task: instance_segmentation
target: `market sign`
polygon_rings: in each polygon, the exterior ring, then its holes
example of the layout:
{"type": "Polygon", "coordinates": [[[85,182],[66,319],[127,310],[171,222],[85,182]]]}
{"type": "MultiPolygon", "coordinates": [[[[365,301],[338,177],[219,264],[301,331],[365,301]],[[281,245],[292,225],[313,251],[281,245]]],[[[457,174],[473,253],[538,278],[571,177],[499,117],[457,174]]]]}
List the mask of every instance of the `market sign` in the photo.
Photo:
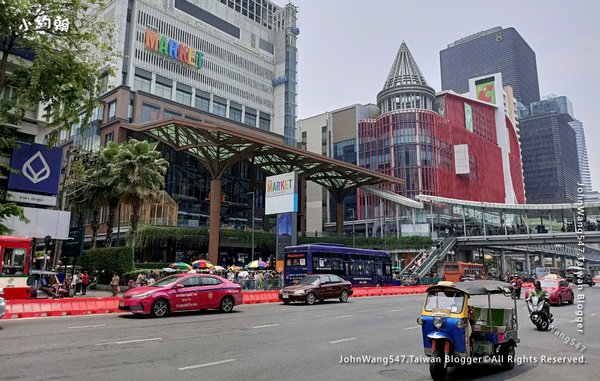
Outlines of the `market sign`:
{"type": "Polygon", "coordinates": [[[265,215],[284,213],[298,213],[298,207],[297,174],[296,172],[287,173],[273,176],[266,177],[265,208],[265,215]]]}
{"type": "Polygon", "coordinates": [[[151,28],[148,28],[145,33],[145,37],[144,42],[145,48],[152,50],[162,55],[166,56],[195,67],[199,69],[203,67],[203,59],[204,53],[159,33],[151,28]]]}

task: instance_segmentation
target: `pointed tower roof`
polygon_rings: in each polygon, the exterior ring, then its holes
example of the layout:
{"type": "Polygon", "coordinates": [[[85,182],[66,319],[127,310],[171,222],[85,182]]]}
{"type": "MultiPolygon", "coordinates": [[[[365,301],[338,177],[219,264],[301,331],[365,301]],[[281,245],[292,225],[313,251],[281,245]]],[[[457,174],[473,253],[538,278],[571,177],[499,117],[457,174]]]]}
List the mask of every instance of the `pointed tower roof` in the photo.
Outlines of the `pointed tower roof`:
{"type": "Polygon", "coordinates": [[[406,43],[403,40],[402,42],[383,88],[383,90],[400,85],[421,85],[428,86],[428,85],[423,75],[417,65],[406,43]]]}
{"type": "Polygon", "coordinates": [[[404,40],[399,49],[396,57],[383,88],[377,95],[377,103],[382,113],[401,110],[414,109],[424,109],[433,110],[435,96],[435,92],[427,83],[423,75],[419,69],[404,40]]]}

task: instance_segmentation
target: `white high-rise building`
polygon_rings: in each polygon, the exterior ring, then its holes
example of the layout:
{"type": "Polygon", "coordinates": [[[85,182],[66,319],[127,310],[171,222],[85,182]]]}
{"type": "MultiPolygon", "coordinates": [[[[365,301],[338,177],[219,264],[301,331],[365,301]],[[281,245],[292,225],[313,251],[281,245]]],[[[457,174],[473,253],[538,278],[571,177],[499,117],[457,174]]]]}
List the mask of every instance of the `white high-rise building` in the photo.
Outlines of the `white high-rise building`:
{"type": "Polygon", "coordinates": [[[575,132],[576,138],[577,150],[581,183],[583,183],[585,188],[585,193],[589,193],[592,192],[592,184],[591,175],[589,167],[588,157],[584,130],[582,122],[576,119],[569,123],[575,132]]]}

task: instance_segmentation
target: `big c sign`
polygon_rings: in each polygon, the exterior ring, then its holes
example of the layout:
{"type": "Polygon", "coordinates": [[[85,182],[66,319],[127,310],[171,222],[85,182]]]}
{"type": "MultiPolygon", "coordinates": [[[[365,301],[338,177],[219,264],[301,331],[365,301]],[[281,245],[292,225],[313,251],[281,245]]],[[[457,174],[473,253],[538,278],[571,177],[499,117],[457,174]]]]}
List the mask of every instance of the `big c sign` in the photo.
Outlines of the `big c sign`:
{"type": "Polygon", "coordinates": [[[59,148],[50,148],[42,144],[20,143],[20,148],[15,149],[13,152],[10,166],[19,172],[9,174],[8,189],[43,194],[56,195],[58,191],[61,170],[62,158],[62,150],[59,148]]]}

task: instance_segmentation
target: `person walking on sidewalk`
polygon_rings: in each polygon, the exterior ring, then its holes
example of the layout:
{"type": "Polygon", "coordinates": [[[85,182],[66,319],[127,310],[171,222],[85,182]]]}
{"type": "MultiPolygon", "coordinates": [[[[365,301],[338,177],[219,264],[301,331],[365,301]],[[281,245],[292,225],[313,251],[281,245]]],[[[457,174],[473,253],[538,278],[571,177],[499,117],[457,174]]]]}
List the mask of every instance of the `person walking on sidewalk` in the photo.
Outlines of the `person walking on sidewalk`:
{"type": "Polygon", "coordinates": [[[87,290],[88,286],[90,283],[90,278],[87,272],[88,271],[84,271],[80,278],[81,284],[81,291],[82,295],[86,295],[87,290]]]}
{"type": "Polygon", "coordinates": [[[120,290],[119,288],[120,280],[119,276],[115,273],[114,274],[110,284],[112,288],[112,290],[113,296],[117,296],[117,294],[120,290]]]}

